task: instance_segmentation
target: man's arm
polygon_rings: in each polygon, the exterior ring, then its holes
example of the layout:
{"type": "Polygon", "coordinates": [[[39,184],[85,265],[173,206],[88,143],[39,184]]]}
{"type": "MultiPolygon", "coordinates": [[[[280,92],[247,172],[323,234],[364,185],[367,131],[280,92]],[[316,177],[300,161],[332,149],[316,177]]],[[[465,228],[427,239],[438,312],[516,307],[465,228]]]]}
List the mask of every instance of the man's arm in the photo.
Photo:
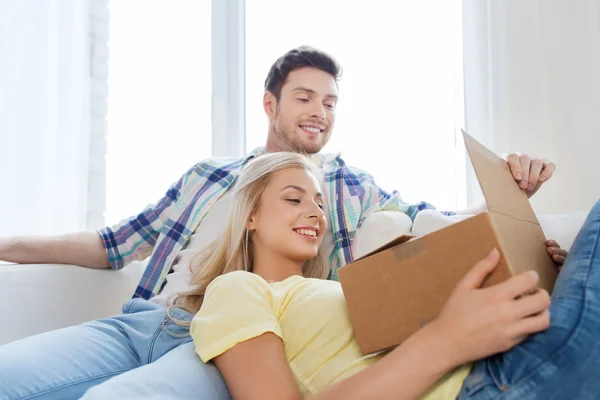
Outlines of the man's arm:
{"type": "Polygon", "coordinates": [[[120,269],[135,259],[139,259],[140,255],[150,255],[159,231],[168,217],[184,185],[195,173],[196,165],[191,168],[176,182],[169,189],[163,198],[153,205],[149,206],[136,216],[124,220],[112,227],[106,227],[99,232],[95,231],[85,231],[55,236],[25,236],[0,238],[0,260],[22,264],[41,263],[74,264],[92,268],[107,268],[120,269]]]}
{"type": "Polygon", "coordinates": [[[97,231],[86,231],[56,236],[27,236],[0,238],[0,260],[22,264],[45,263],[68,264],[78,265],[93,268],[109,268],[108,256],[100,236],[97,231]]]}
{"type": "MultiPolygon", "coordinates": [[[[184,192],[190,195],[189,190],[185,191],[189,184],[193,188],[195,183],[204,177],[206,165],[202,163],[198,163],[189,169],[179,180],[172,184],[163,197],[156,203],[148,206],[138,215],[121,221],[115,226],[102,228],[99,232],[104,243],[111,269],[117,270],[126,266],[135,260],[143,260],[151,255],[161,232],[169,219],[173,217],[175,206],[184,192]]],[[[190,198],[183,201],[191,201],[190,198]]]]}

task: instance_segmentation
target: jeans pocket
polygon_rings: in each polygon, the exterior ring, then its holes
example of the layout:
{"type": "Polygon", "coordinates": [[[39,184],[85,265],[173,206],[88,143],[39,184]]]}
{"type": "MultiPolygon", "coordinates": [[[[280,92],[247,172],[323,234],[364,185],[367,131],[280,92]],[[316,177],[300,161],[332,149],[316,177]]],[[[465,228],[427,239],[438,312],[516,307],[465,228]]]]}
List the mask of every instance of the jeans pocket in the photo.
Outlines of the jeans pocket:
{"type": "Polygon", "coordinates": [[[123,314],[131,314],[149,311],[166,310],[163,306],[141,298],[137,297],[128,301],[122,306],[122,310],[123,314]]]}
{"type": "Polygon", "coordinates": [[[458,399],[462,400],[465,399],[489,399],[494,397],[500,393],[496,380],[493,376],[488,364],[487,360],[481,360],[476,363],[463,383],[458,399]]]}
{"type": "Polygon", "coordinates": [[[170,307],[166,309],[165,316],[163,320],[162,329],[168,334],[174,337],[188,337],[190,333],[190,326],[193,315],[186,311],[177,307],[170,307]]]}
{"type": "Polygon", "coordinates": [[[129,300],[123,304],[122,309],[122,313],[125,314],[132,314],[136,312],[136,306],[139,302],[140,298],[135,298],[129,300]]]}

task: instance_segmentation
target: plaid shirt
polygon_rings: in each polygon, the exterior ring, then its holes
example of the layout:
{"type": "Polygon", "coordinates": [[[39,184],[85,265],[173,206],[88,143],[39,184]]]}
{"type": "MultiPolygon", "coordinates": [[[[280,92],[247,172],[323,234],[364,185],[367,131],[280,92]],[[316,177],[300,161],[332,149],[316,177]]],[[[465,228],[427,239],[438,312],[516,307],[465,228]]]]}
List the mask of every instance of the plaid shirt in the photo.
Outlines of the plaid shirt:
{"type": "MultiPolygon", "coordinates": [[[[107,251],[111,269],[120,269],[135,260],[142,260],[151,257],[133,297],[149,299],[160,291],[178,253],[187,243],[198,225],[206,214],[236,179],[244,165],[251,159],[264,153],[264,148],[258,148],[245,158],[237,159],[210,159],[196,164],[171,186],[164,197],[154,205],[148,207],[139,214],[112,227],[107,227],[99,231],[107,251]]],[[[403,212],[413,220],[419,211],[434,208],[429,204],[422,202],[415,205],[404,203],[397,192],[387,193],[376,185],[371,175],[366,172],[346,165],[339,155],[317,155],[312,156],[313,162],[323,170],[324,195],[331,211],[329,218],[333,231],[335,246],[330,258],[331,268],[330,279],[337,280],[337,270],[342,266],[353,261],[352,245],[357,229],[369,214],[385,210],[403,212]]]]}

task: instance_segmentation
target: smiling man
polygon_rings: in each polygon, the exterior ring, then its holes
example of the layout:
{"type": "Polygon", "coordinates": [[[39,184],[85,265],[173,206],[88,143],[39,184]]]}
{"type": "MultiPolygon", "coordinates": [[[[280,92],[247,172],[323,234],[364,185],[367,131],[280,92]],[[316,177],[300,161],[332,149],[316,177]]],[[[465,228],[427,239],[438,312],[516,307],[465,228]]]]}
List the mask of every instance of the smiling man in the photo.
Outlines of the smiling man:
{"type": "MultiPolygon", "coordinates": [[[[282,72],[276,68],[272,68],[266,81],[266,89],[263,100],[263,105],[271,123],[269,129],[266,147],[267,152],[287,150],[314,154],[319,152],[329,140],[335,123],[335,110],[338,99],[337,79],[332,79],[332,75],[315,68],[301,68],[290,71],[287,77],[282,76],[282,72]]],[[[331,64],[331,71],[339,71],[335,66],[331,64]]]]}
{"type": "MultiPolygon", "coordinates": [[[[328,221],[321,249],[330,259],[330,279],[337,279],[337,269],[353,260],[352,245],[358,226],[368,214],[384,210],[406,213],[413,220],[419,211],[433,207],[427,203],[409,204],[403,202],[397,192],[388,193],[376,185],[372,176],[366,172],[348,165],[337,155],[318,154],[329,140],[335,123],[340,67],[329,55],[311,47],[301,47],[287,52],[273,64],[266,79],[263,103],[270,124],[265,146],[240,159],[209,159],[196,164],[171,186],[163,198],[137,215],[97,232],[82,232],[48,238],[21,237],[0,239],[0,259],[17,263],[59,263],[117,270],[136,260],[149,259],[147,267],[131,301],[125,304],[121,315],[31,337],[0,347],[0,399],[38,398],[78,398],[85,394],[86,398],[183,398],[228,399],[230,394],[213,364],[203,364],[197,356],[188,330],[165,321],[169,296],[188,288],[190,262],[195,254],[222,234],[226,219],[230,213],[237,177],[248,161],[265,153],[287,150],[310,154],[322,172],[320,184],[323,197],[323,211],[328,221]]],[[[512,155],[509,160],[515,178],[530,195],[552,176],[554,164],[532,161],[526,156],[512,155]]],[[[190,320],[193,316],[182,310],[174,309],[176,320],[190,320]]]]}

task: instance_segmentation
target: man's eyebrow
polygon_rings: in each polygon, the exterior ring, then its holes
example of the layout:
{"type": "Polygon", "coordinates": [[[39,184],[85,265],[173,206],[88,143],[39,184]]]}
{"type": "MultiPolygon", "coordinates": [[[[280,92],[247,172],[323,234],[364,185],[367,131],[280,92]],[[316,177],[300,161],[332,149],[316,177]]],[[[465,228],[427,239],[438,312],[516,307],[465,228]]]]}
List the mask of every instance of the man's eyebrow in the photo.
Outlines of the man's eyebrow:
{"type": "MultiPolygon", "coordinates": [[[[308,88],[300,86],[293,89],[292,88],[292,92],[299,91],[305,92],[310,94],[314,94],[316,93],[315,90],[308,88]]],[[[338,99],[338,96],[334,94],[328,94],[324,97],[327,98],[332,98],[336,100],[338,99]]]]}
{"type": "MultiPolygon", "coordinates": [[[[302,193],[306,193],[306,191],[304,188],[294,185],[289,185],[285,187],[281,190],[281,191],[291,188],[301,192],[302,193]]],[[[319,192],[314,196],[319,197],[323,197],[321,193],[319,192]]]]}

